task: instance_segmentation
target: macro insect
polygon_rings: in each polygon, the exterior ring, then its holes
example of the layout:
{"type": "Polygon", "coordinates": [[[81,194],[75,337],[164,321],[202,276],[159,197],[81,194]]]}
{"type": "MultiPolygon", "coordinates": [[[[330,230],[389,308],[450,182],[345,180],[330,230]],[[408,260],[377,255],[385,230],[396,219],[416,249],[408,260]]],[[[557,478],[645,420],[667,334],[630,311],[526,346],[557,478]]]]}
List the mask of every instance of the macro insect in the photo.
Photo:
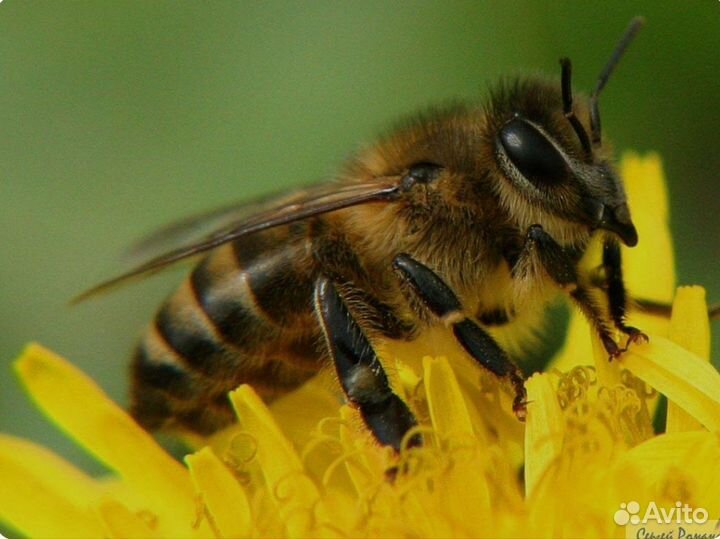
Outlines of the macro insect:
{"type": "Polygon", "coordinates": [[[178,427],[206,435],[233,421],[226,393],[242,383],[249,383],[267,400],[298,387],[326,365],[333,367],[347,400],[358,410],[378,442],[398,449],[405,434],[417,423],[411,409],[394,392],[373,344],[375,339],[412,340],[430,326],[445,325],[478,366],[493,373],[514,392],[513,412],[523,420],[526,402],[523,374],[494,335],[502,333],[520,341],[540,322],[544,306],[557,294],[565,294],[584,312],[601,339],[611,360],[631,343],[645,339],[644,333],[624,323],[628,299],[623,282],[620,242],[633,247],[638,241],[621,181],[602,138],[598,98],[620,58],[643,23],[634,18],[615,49],[590,97],[577,98],[571,91],[571,61],[562,58],[560,82],[534,77],[502,80],[484,103],[438,109],[416,117],[352,158],[336,180],[252,205],[242,205],[168,228],[158,237],[182,240],[189,228],[207,221],[223,223],[211,233],[151,258],[131,271],[87,291],[78,300],[200,254],[204,256],[177,291],[162,305],[136,350],[132,365],[132,414],[146,428],[178,427]],[[603,235],[602,281],[588,279],[577,267],[592,237],[603,235]],[[612,336],[618,331],[627,336],[619,344],[612,336]]]}

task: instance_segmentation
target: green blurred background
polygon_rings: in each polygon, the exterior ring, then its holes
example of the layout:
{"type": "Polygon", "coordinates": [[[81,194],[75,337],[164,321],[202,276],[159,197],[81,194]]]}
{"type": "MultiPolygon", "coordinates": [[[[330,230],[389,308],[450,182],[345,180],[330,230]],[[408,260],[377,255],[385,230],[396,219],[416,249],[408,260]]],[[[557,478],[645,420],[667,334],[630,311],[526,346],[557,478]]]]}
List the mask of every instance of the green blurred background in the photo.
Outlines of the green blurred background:
{"type": "Polygon", "coordinates": [[[46,2],[6,0],[0,4],[0,278],[0,429],[49,445],[79,464],[98,469],[39,415],[20,388],[9,366],[27,341],[36,340],[65,355],[93,377],[115,400],[125,403],[127,358],[138,334],[164,296],[178,284],[182,274],[174,272],[74,308],[67,307],[69,297],[117,271],[117,255],[133,239],[167,221],[228,202],[328,177],[348,154],[398,117],[425,105],[455,97],[476,98],[488,82],[507,72],[536,71],[558,75],[558,57],[569,54],[575,64],[575,86],[589,90],[630,17],[645,14],[648,24],[603,95],[603,126],[618,149],[657,150],[663,155],[669,180],[680,283],[704,283],[713,299],[720,300],[720,281],[716,265],[720,252],[720,155],[717,130],[720,125],[720,4],[716,2],[327,2],[46,2]]]}

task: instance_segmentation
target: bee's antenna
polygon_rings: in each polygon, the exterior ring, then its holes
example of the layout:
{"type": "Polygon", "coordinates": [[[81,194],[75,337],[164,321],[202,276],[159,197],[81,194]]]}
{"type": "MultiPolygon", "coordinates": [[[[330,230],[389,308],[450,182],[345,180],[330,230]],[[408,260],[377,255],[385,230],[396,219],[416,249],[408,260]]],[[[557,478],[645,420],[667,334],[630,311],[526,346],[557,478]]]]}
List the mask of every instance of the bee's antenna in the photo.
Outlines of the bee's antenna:
{"type": "Polygon", "coordinates": [[[601,146],[601,126],[598,99],[600,93],[606,84],[610,76],[627,48],[646,21],[643,17],[635,17],[631,21],[622,37],[600,75],[594,91],[590,98],[590,120],[592,140],[593,145],[601,146]]]}
{"type": "Polygon", "coordinates": [[[561,70],[561,84],[563,104],[563,112],[575,131],[585,151],[588,155],[592,152],[590,141],[587,132],[575,114],[572,107],[573,101],[571,81],[572,75],[572,66],[569,58],[560,58],[561,70]]]}

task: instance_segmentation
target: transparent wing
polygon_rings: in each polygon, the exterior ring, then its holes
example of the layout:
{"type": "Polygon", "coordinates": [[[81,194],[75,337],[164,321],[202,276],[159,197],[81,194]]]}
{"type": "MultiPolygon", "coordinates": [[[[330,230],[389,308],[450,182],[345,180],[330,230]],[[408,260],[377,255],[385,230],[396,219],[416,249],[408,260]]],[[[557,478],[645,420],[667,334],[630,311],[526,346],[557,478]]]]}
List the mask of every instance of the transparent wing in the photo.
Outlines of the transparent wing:
{"type": "Polygon", "coordinates": [[[137,265],[164,252],[168,252],[189,244],[201,241],[211,234],[226,228],[252,214],[263,210],[270,204],[276,204],[280,200],[276,193],[265,197],[246,202],[234,204],[195,214],[162,227],[141,238],[130,246],[122,255],[123,261],[129,265],[137,265]]]}
{"type": "Polygon", "coordinates": [[[189,232],[193,232],[207,221],[216,219],[223,224],[218,228],[198,240],[193,240],[149,258],[123,274],[101,283],[75,297],[71,303],[78,303],[134,279],[150,275],[179,262],[210,250],[241,237],[329,212],[371,202],[388,202],[395,199],[401,188],[399,175],[365,183],[343,184],[324,184],[293,193],[260,206],[260,209],[238,218],[249,206],[242,205],[198,216],[169,226],[141,241],[135,249],[146,252],[154,246],[165,245],[169,240],[177,241],[189,232]]]}

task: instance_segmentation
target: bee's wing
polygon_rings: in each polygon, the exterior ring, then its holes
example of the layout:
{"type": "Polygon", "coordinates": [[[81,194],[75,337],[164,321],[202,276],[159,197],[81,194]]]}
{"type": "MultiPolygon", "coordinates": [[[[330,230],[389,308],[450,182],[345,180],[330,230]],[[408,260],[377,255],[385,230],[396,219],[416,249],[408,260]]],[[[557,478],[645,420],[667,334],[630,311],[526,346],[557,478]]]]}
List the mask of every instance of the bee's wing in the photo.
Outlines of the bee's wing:
{"type": "Polygon", "coordinates": [[[75,297],[71,303],[78,303],[133,279],[150,275],[181,261],[210,250],[241,237],[274,227],[302,220],[317,215],[370,202],[387,202],[395,199],[401,188],[399,175],[366,183],[344,184],[325,184],[294,193],[261,206],[259,210],[234,220],[230,217],[247,208],[243,205],[235,207],[236,213],[230,208],[181,222],[166,228],[142,241],[138,246],[144,251],[155,245],[165,245],[168,240],[176,241],[187,232],[204,223],[205,219],[220,218],[224,225],[196,241],[191,240],[180,246],[151,257],[123,274],[99,284],[75,297]]]}
{"type": "Polygon", "coordinates": [[[195,214],[164,226],[141,238],[130,246],[122,255],[122,260],[130,266],[138,265],[156,256],[205,239],[210,235],[225,229],[251,215],[267,208],[270,204],[276,205],[282,201],[276,194],[246,202],[238,203],[195,214]]]}
{"type": "Polygon", "coordinates": [[[260,219],[264,215],[281,210],[292,204],[299,204],[324,195],[341,194],[343,189],[336,184],[322,184],[280,194],[271,194],[245,202],[237,203],[203,212],[184,218],[159,228],[132,244],[122,256],[129,266],[140,266],[149,260],[182,248],[201,243],[211,238],[231,231],[244,225],[246,221],[260,219]]]}

